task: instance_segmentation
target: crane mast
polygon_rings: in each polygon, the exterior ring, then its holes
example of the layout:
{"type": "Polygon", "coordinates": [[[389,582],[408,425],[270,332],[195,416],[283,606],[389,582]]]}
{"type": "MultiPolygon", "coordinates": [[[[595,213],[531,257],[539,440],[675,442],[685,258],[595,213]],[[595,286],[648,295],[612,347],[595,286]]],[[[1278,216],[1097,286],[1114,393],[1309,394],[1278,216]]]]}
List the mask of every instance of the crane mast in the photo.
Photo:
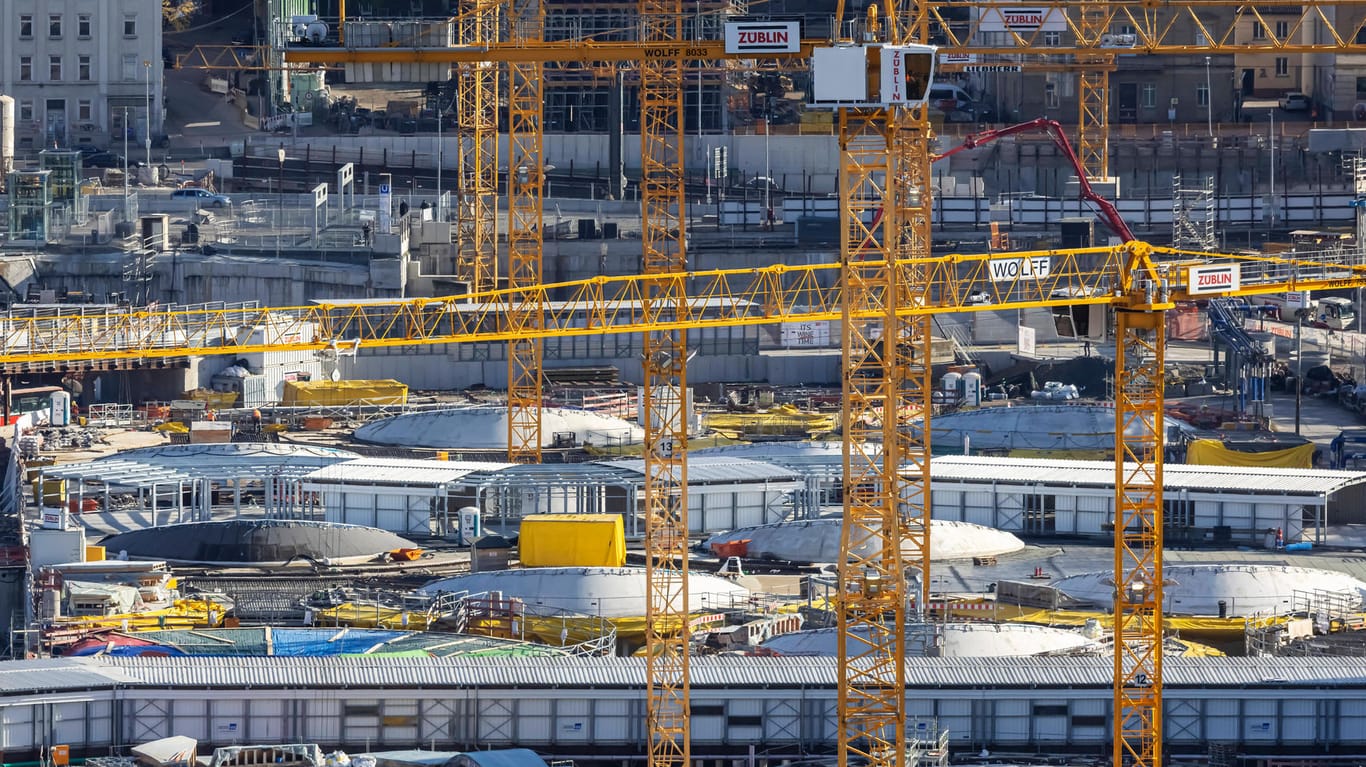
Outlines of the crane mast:
{"type": "MultiPolygon", "coordinates": [[[[687,329],[660,329],[647,330],[643,337],[643,386],[645,543],[647,594],[646,635],[648,767],[690,767],[689,632],[687,482],[687,329]]],[[[684,226],[683,125],[683,61],[676,45],[682,41],[682,0],[639,0],[640,42],[666,52],[662,55],[647,55],[640,65],[641,182],[643,265],[642,315],[649,323],[688,316],[689,310],[683,273],[686,269],[686,234],[684,226]]]]}
{"type": "MultiPolygon", "coordinates": [[[[841,228],[841,294],[842,298],[844,503],[839,570],[838,634],[840,763],[896,767],[907,753],[904,659],[908,604],[924,605],[929,590],[929,497],[928,428],[912,431],[910,423],[929,416],[930,342],[927,317],[902,315],[902,307],[928,305],[928,281],[919,260],[929,257],[929,121],[923,102],[917,106],[845,107],[838,109],[841,228]],[[908,589],[907,569],[918,575],[915,594],[908,589]]],[[[888,1],[882,8],[872,3],[862,29],[855,28],[844,42],[898,44],[926,41],[926,18],[888,1]]],[[[840,1],[835,19],[842,24],[844,4],[840,1]]],[[[869,56],[892,54],[870,50],[869,56]]]]}
{"type": "MultiPolygon", "coordinates": [[[[543,63],[533,61],[508,62],[508,288],[514,291],[509,298],[508,324],[515,336],[508,344],[508,459],[512,462],[540,463],[543,445],[542,418],[543,391],[542,372],[543,340],[537,335],[520,331],[538,329],[546,320],[536,294],[523,293],[517,289],[538,286],[542,281],[544,160],[543,153],[543,63]]],[[[511,0],[509,30],[512,44],[531,47],[544,38],[544,26],[539,0],[511,0]]]]}
{"type": "MultiPolygon", "coordinates": [[[[497,231],[496,208],[498,157],[498,67],[490,61],[469,61],[460,69],[459,76],[457,113],[460,133],[460,197],[457,203],[457,227],[459,235],[455,268],[456,277],[467,282],[472,292],[497,285],[497,231]]],[[[480,48],[497,42],[499,25],[503,4],[502,0],[463,0],[457,20],[457,34],[461,45],[480,48]]]]}

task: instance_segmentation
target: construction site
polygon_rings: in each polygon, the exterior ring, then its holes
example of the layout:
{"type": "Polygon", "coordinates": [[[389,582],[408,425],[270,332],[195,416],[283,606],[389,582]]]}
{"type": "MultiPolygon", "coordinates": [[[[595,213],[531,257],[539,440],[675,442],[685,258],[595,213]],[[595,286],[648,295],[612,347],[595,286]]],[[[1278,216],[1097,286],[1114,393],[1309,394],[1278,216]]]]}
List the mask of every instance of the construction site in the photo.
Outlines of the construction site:
{"type": "MultiPolygon", "coordinates": [[[[1018,764],[1257,767],[1358,764],[1366,752],[1366,372],[1366,169],[1352,128],[1314,128],[1278,189],[1275,131],[1267,164],[1249,126],[1222,128],[1183,148],[1177,135],[1147,163],[1111,128],[1110,83],[1128,61],[1257,64],[1264,56],[1366,53],[1363,11],[1327,1],[1276,9],[1176,0],[1157,10],[1118,2],[1044,3],[1034,23],[1002,3],[844,4],[814,12],[657,0],[577,6],[480,0],[385,15],[387,4],[261,0],[252,42],[195,46],[174,56],[259,129],[222,157],[92,173],[78,147],[36,150],[9,168],[0,279],[11,292],[0,320],[0,623],[8,640],[0,667],[0,746],[10,762],[127,766],[592,767],[1018,764]],[[1076,119],[991,119],[984,105],[940,99],[951,77],[1021,70],[1073,78],[1076,119]]],[[[13,102],[0,95],[0,123],[14,161],[13,102]]]]}

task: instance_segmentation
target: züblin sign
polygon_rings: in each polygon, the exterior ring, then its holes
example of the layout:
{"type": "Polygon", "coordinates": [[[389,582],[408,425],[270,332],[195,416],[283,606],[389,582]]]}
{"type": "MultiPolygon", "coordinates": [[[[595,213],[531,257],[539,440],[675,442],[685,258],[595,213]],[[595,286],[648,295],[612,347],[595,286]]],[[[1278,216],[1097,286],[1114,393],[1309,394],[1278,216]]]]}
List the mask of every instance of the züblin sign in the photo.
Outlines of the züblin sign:
{"type": "Polygon", "coordinates": [[[1190,267],[1188,271],[1188,285],[1187,292],[1193,295],[1231,292],[1240,288],[1240,264],[1229,264],[1227,265],[1190,267]]]}
{"type": "Polygon", "coordinates": [[[753,22],[726,22],[724,32],[726,54],[794,53],[799,52],[801,39],[800,21],[755,21],[753,22]]]}

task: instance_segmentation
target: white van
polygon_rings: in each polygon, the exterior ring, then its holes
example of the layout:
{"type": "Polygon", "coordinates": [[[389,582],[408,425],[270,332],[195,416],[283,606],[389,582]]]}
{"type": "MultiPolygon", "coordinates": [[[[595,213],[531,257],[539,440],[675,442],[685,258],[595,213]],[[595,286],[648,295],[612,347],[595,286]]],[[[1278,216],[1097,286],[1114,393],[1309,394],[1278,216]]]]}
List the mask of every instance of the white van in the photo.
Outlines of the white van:
{"type": "Polygon", "coordinates": [[[940,83],[934,83],[930,88],[927,99],[930,108],[942,112],[946,120],[952,122],[973,122],[983,118],[982,111],[979,104],[966,93],[962,88],[956,85],[940,83]]]}

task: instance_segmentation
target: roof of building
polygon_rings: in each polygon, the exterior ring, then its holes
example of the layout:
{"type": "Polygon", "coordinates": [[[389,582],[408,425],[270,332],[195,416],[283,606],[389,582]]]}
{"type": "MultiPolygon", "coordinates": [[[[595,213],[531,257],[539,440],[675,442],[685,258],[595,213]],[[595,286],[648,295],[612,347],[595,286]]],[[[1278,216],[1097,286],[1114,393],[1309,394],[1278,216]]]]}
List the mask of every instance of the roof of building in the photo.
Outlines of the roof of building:
{"type": "Polygon", "coordinates": [[[381,458],[364,457],[331,465],[315,470],[305,477],[306,481],[334,485],[379,485],[413,487],[436,487],[455,481],[475,472],[494,472],[515,466],[507,463],[381,458]]]}
{"type": "MultiPolygon", "coordinates": [[[[1165,489],[1307,496],[1323,496],[1355,484],[1366,482],[1366,473],[1346,471],[1258,467],[1254,472],[1243,467],[1195,465],[1164,463],[1163,480],[1165,489]]],[[[975,456],[942,456],[931,461],[932,481],[976,481],[1107,488],[1114,486],[1115,469],[1113,462],[1006,458],[975,456]]]]}
{"type": "MultiPolygon", "coordinates": [[[[775,464],[731,457],[697,455],[688,457],[687,478],[690,483],[767,482],[798,482],[801,476],[791,470],[775,464]]],[[[633,458],[602,462],[609,466],[617,467],[644,476],[644,460],[633,458]]]]}
{"type": "MultiPolygon", "coordinates": [[[[352,657],[346,658],[185,658],[145,657],[27,660],[0,662],[0,691],[10,692],[125,687],[220,689],[237,687],[315,689],[364,688],[640,688],[646,679],[643,657],[461,658],[352,657]]],[[[907,685],[912,688],[994,688],[1015,687],[1110,688],[1114,661],[1098,657],[977,658],[907,658],[907,685]]],[[[1330,664],[1312,657],[1220,657],[1169,659],[1163,669],[1167,688],[1261,687],[1366,688],[1366,658],[1335,657],[1330,664]]],[[[837,671],[834,658],[699,656],[691,661],[693,688],[751,688],[834,687],[837,671]]]]}
{"type": "Polygon", "coordinates": [[[149,487],[153,484],[187,483],[203,479],[219,481],[238,478],[258,480],[265,476],[297,478],[324,466],[360,457],[354,452],[325,447],[272,443],[216,443],[206,444],[167,445],[129,450],[90,461],[44,467],[45,478],[93,481],[116,487],[149,487]]]}

